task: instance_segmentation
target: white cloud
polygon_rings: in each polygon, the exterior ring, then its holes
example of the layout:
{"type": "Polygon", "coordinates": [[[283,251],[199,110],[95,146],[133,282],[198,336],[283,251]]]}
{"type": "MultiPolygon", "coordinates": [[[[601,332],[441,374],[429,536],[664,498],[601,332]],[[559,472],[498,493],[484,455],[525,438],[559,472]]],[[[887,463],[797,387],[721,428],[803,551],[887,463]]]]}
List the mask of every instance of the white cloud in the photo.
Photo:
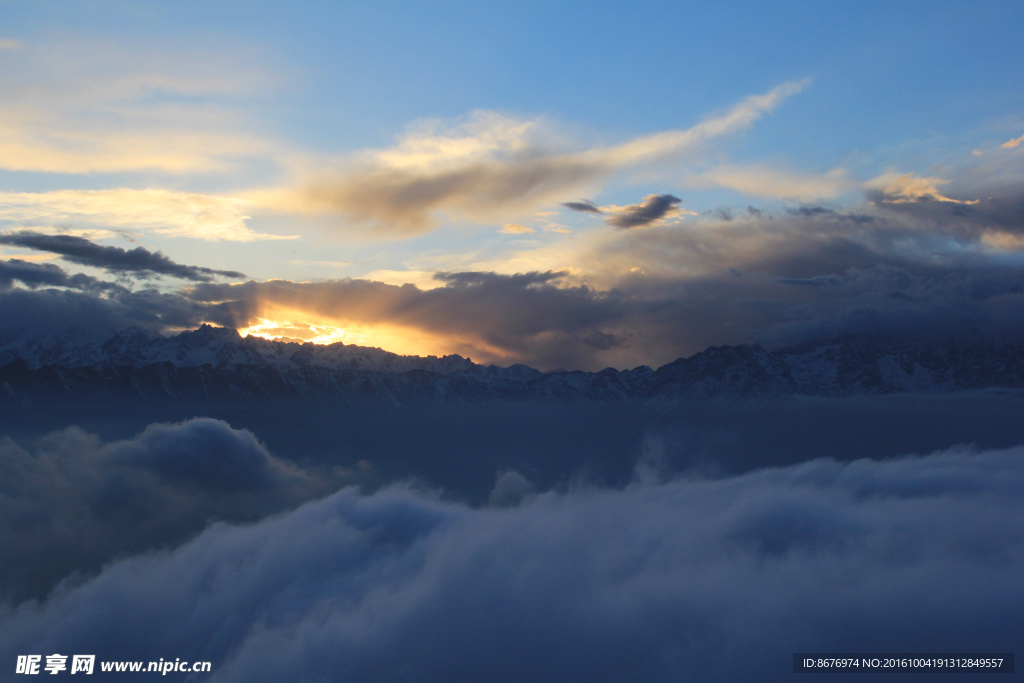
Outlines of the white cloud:
{"type": "Polygon", "coordinates": [[[266,205],[290,211],[337,211],[386,231],[409,234],[429,230],[440,212],[450,217],[484,221],[534,213],[540,208],[573,195],[589,194],[615,172],[639,166],[679,163],[713,139],[746,129],[783,100],[804,88],[804,83],[785,83],[766,94],[748,97],[725,113],[687,129],[663,132],[607,147],[574,150],[560,140],[539,120],[518,120],[493,112],[477,111],[464,121],[446,127],[437,121],[415,124],[391,149],[368,150],[340,160],[335,170],[318,174],[304,191],[266,192],[262,198],[266,205]]]}
{"type": "Polygon", "coordinates": [[[282,236],[253,232],[247,225],[247,203],[241,199],[165,190],[110,189],[106,190],[66,190],[38,193],[0,193],[0,225],[34,228],[60,226],[91,238],[96,238],[96,232],[111,228],[127,228],[172,237],[184,237],[212,241],[243,241],[291,239],[295,236],[282,236]]]}

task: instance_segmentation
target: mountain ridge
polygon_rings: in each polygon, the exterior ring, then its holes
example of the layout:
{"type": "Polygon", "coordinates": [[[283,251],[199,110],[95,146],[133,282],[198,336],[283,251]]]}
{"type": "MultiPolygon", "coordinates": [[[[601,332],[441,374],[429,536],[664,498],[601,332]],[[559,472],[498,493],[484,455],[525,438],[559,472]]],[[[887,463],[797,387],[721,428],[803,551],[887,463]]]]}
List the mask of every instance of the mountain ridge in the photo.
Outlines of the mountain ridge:
{"type": "Polygon", "coordinates": [[[983,338],[916,341],[883,336],[855,335],[810,341],[769,351],[757,345],[716,346],[653,369],[647,366],[624,370],[542,372],[524,365],[484,366],[460,356],[403,356],[379,349],[342,344],[320,345],[240,336],[235,329],[207,326],[166,337],[138,327],[127,328],[102,341],[63,338],[12,340],[0,348],[0,394],[9,400],[54,392],[67,395],[108,394],[178,397],[245,396],[340,396],[350,400],[381,399],[392,402],[493,398],[584,398],[641,400],[764,397],[799,395],[843,396],[892,393],[939,393],[988,388],[1024,388],[1024,345],[983,338]]]}

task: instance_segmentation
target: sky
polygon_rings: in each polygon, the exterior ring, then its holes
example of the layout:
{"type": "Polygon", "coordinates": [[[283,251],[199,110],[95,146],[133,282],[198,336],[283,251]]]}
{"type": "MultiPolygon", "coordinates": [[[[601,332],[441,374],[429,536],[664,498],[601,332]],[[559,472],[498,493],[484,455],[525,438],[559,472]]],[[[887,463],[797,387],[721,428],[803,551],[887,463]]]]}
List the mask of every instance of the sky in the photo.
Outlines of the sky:
{"type": "Polygon", "coordinates": [[[640,3],[275,3],[0,2],[0,305],[6,313],[0,336],[53,332],[102,335],[133,323],[168,333],[212,322],[271,338],[360,344],[417,355],[458,353],[479,362],[590,370],[662,364],[716,344],[785,344],[848,332],[1021,335],[1024,330],[1024,81],[1019,35],[1024,16],[1021,3],[785,3],[640,3]]]}

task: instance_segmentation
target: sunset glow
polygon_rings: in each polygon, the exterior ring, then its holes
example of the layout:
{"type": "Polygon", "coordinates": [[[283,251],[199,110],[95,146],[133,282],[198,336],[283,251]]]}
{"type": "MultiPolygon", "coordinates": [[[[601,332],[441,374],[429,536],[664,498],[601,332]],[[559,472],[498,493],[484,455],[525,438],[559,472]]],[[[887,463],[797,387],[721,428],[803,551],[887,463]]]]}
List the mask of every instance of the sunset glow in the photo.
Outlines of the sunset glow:
{"type": "Polygon", "coordinates": [[[355,343],[352,333],[347,329],[328,325],[307,323],[303,322],[297,323],[286,321],[274,321],[263,318],[258,318],[258,323],[237,330],[242,337],[255,336],[270,340],[310,342],[316,344],[355,343]]]}
{"type": "Polygon", "coordinates": [[[270,307],[255,323],[237,329],[241,337],[253,336],[270,340],[328,345],[336,343],[381,349],[401,355],[435,356],[440,357],[451,354],[463,355],[480,361],[501,363],[509,354],[501,349],[474,339],[462,339],[448,335],[441,335],[407,326],[388,324],[362,324],[316,316],[307,311],[290,310],[270,307]]]}

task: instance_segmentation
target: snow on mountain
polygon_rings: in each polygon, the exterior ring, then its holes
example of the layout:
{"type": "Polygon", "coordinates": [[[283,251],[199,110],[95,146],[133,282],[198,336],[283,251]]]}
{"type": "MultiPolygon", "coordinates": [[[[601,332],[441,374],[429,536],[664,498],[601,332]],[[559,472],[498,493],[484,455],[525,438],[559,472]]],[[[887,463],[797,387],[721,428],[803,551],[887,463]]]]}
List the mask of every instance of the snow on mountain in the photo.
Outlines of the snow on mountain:
{"type": "Polygon", "coordinates": [[[640,400],[803,395],[840,396],[889,393],[938,393],[995,387],[1024,388],[1024,346],[981,339],[951,341],[913,342],[878,336],[851,336],[807,343],[771,351],[750,345],[714,347],[653,370],[646,366],[622,372],[609,368],[599,372],[542,372],[519,364],[506,368],[479,365],[459,356],[402,356],[374,348],[271,341],[256,337],[241,338],[235,330],[205,326],[167,338],[140,328],[124,329],[102,343],[70,337],[12,341],[0,348],[0,386],[9,397],[57,391],[64,394],[125,393],[147,396],[208,396],[339,395],[354,400],[370,397],[390,401],[466,399],[489,397],[522,398],[591,398],[640,400]]]}

